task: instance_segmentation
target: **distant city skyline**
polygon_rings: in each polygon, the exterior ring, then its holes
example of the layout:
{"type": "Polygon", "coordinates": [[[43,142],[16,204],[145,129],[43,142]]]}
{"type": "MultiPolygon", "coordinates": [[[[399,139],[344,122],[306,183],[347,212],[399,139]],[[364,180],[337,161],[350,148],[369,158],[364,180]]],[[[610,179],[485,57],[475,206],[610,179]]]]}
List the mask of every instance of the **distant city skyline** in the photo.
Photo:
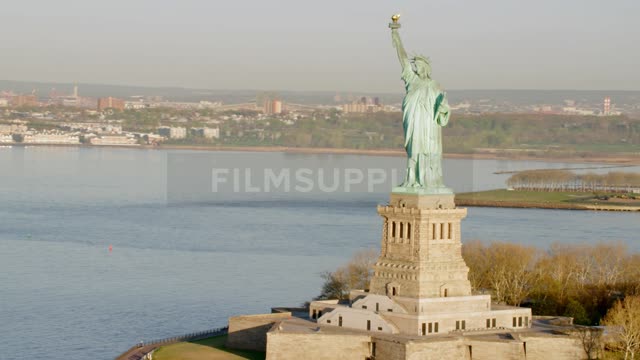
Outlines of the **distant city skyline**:
{"type": "Polygon", "coordinates": [[[300,91],[341,91],[394,93],[402,91],[399,70],[387,25],[391,13],[402,12],[402,35],[408,51],[429,55],[433,62],[433,76],[447,89],[529,89],[640,90],[640,73],[636,68],[640,60],[640,32],[635,21],[640,4],[631,0],[618,0],[606,3],[594,0],[557,2],[546,0],[528,3],[499,0],[484,1],[427,2],[415,0],[354,2],[325,1],[321,2],[279,1],[274,3],[253,1],[217,2],[194,0],[178,2],[141,0],[94,3],[76,0],[34,1],[7,3],[0,14],[0,31],[9,35],[0,44],[0,79],[24,81],[62,82],[217,89],[276,89],[300,91]]]}

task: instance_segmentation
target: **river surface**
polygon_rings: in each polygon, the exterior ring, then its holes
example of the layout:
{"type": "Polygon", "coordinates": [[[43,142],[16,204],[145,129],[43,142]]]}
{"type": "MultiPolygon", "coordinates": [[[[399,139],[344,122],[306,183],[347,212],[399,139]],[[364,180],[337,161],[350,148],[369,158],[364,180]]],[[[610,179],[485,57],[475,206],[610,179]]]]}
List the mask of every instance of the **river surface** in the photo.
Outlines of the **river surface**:
{"type": "MultiPolygon", "coordinates": [[[[178,151],[96,148],[46,147],[0,148],[0,359],[110,359],[137,342],[224,326],[229,315],[268,312],[272,306],[299,305],[318,294],[322,281],[319,275],[344,263],[356,250],[379,247],[381,224],[375,206],[387,201],[389,187],[370,192],[346,193],[232,194],[220,202],[192,190],[188,199],[174,189],[193,189],[189,182],[174,184],[176,178],[197,179],[201,172],[191,172],[171,164],[171,160],[197,159],[196,164],[202,164],[200,157],[243,166],[282,168],[283,164],[312,169],[327,168],[403,168],[403,158],[350,155],[323,155],[178,151]]],[[[472,208],[463,222],[463,242],[473,239],[508,241],[545,247],[554,242],[570,243],[620,241],[639,251],[637,213],[605,213],[555,210],[472,208]]],[[[508,175],[494,175],[495,171],[594,166],[582,164],[457,159],[445,161],[445,180],[457,191],[502,188],[508,175]]],[[[640,172],[640,167],[620,169],[640,172]]]]}

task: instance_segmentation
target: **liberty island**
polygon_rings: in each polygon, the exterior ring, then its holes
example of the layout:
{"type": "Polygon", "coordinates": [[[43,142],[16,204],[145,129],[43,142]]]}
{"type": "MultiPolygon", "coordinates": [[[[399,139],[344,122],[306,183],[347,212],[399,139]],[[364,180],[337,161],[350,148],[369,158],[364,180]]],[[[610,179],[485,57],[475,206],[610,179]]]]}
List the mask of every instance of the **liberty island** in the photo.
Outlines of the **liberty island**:
{"type": "MultiPolygon", "coordinates": [[[[392,190],[388,204],[376,207],[382,221],[381,249],[368,289],[351,290],[348,301],[330,300],[313,301],[304,309],[273,308],[271,314],[230,317],[227,348],[265,351],[268,360],[295,359],[519,359],[585,359],[585,352],[578,338],[559,331],[542,319],[534,319],[531,309],[492,303],[489,294],[473,294],[468,277],[469,270],[461,254],[461,223],[467,213],[467,209],[456,207],[453,192],[444,185],[442,178],[442,144],[441,127],[448,124],[450,113],[445,94],[431,78],[430,62],[425,56],[417,56],[410,62],[399,36],[399,16],[394,15],[390,25],[393,42],[402,66],[402,77],[407,92],[403,104],[403,125],[407,158],[407,170],[404,182],[392,190]]],[[[569,322],[563,330],[572,329],[569,322]]]]}
{"type": "MultiPolygon", "coordinates": [[[[426,57],[416,57],[409,62],[399,37],[399,17],[394,16],[390,25],[393,40],[403,67],[402,76],[407,92],[403,105],[403,125],[407,158],[406,176],[402,185],[391,189],[389,202],[376,208],[382,220],[381,245],[369,284],[350,292],[345,300],[315,300],[304,307],[290,308],[272,308],[272,313],[230,317],[225,348],[246,351],[258,351],[270,360],[291,359],[456,359],[561,360],[590,358],[591,352],[569,317],[534,317],[530,308],[493,303],[491,294],[473,292],[469,278],[469,268],[461,254],[462,222],[468,210],[456,206],[453,192],[446,187],[442,179],[442,145],[441,128],[448,122],[450,113],[445,94],[431,78],[430,63],[426,57]]],[[[288,283],[283,279],[280,283],[284,292],[288,283]]]]}

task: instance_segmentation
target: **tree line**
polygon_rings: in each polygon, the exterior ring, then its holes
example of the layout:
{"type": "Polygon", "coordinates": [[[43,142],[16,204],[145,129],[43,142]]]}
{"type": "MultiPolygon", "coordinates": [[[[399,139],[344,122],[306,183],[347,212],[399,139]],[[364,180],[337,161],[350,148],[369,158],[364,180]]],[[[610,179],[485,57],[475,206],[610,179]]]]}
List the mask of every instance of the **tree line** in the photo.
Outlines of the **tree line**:
{"type": "Polygon", "coordinates": [[[608,327],[607,339],[602,337],[602,331],[597,328],[576,327],[574,332],[580,340],[589,359],[605,358],[610,359],[633,359],[640,354],[640,254],[629,251],[623,243],[575,244],[553,244],[546,251],[530,246],[501,242],[484,243],[479,241],[472,241],[463,245],[463,256],[470,269],[469,278],[474,293],[490,293],[494,302],[517,306],[531,307],[533,315],[551,315],[572,317],[575,325],[603,325],[608,327]]]}
{"type": "Polygon", "coordinates": [[[506,182],[509,187],[518,190],[543,191],[598,192],[599,191],[622,192],[629,192],[635,189],[640,189],[640,174],[627,172],[611,172],[604,174],[589,173],[581,174],[566,170],[528,170],[519,172],[511,176],[506,182]]]}
{"type": "Polygon", "coordinates": [[[534,314],[545,315],[572,316],[576,324],[589,325],[597,325],[616,300],[628,295],[640,295],[640,254],[630,252],[623,243],[601,243],[593,245],[581,244],[553,244],[546,251],[530,246],[501,242],[484,243],[479,241],[471,241],[463,245],[463,256],[470,269],[469,278],[473,290],[478,293],[491,293],[494,302],[517,306],[524,305],[532,308],[534,314]]]}
{"type": "MultiPolygon", "coordinates": [[[[469,241],[462,248],[462,255],[470,270],[468,276],[473,292],[477,294],[491,294],[494,302],[516,306],[527,305],[538,315],[574,316],[575,323],[585,325],[597,325],[615,301],[628,295],[640,295],[640,254],[630,252],[623,243],[577,244],[553,244],[546,251],[532,246],[503,242],[469,241]]],[[[348,263],[332,272],[325,272],[322,276],[325,281],[318,299],[347,299],[352,289],[367,289],[372,275],[372,268],[379,253],[373,249],[356,253],[348,263]]]]}
{"type": "MultiPolygon", "coordinates": [[[[469,241],[462,246],[462,255],[469,268],[469,279],[474,294],[491,294],[493,303],[530,307],[534,315],[561,316],[572,317],[576,325],[607,325],[613,329],[611,338],[606,346],[608,351],[632,358],[640,352],[640,253],[631,252],[624,244],[618,242],[591,244],[552,244],[547,250],[531,246],[502,242],[469,241]]],[[[377,258],[378,252],[374,250],[360,251],[346,264],[333,272],[327,272],[322,275],[324,282],[321,293],[316,299],[348,299],[350,290],[367,289],[372,275],[372,268],[377,258]]],[[[577,327],[576,332],[586,337],[594,336],[594,332],[577,327]]],[[[593,338],[582,342],[589,345],[601,340],[593,338]]]]}

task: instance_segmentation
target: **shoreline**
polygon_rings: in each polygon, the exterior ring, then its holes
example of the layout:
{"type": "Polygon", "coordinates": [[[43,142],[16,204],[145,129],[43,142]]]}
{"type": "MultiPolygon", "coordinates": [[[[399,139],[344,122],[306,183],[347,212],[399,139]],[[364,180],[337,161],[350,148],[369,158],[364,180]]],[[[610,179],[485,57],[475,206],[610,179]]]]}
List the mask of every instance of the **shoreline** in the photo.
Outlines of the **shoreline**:
{"type": "Polygon", "coordinates": [[[455,204],[459,206],[478,207],[507,208],[542,209],[563,210],[579,210],[629,212],[640,212],[640,202],[636,201],[627,204],[615,203],[607,203],[603,201],[587,202],[582,202],[585,200],[590,200],[594,197],[587,192],[548,192],[526,191],[518,191],[502,189],[492,190],[455,194],[455,204]]]}
{"type": "Polygon", "coordinates": [[[557,210],[590,211],[632,212],[640,212],[640,206],[625,206],[603,205],[582,205],[566,204],[550,203],[546,204],[542,203],[511,202],[493,201],[480,200],[456,199],[455,202],[457,206],[476,207],[505,208],[522,209],[534,209],[557,210]]]}
{"type": "MultiPolygon", "coordinates": [[[[230,146],[226,145],[220,146],[176,145],[98,145],[76,144],[35,144],[9,143],[0,145],[8,147],[63,147],[96,148],[132,149],[151,150],[184,150],[217,152],[215,151],[230,152],[278,152],[296,154],[319,154],[380,156],[401,157],[406,157],[404,149],[361,149],[339,148],[299,147],[271,146],[230,146]]],[[[494,160],[527,161],[562,163],[593,163],[627,165],[640,165],[640,154],[628,153],[618,153],[602,154],[595,156],[591,154],[573,155],[563,155],[548,157],[541,155],[524,155],[500,149],[486,149],[489,151],[480,151],[472,153],[444,153],[443,158],[449,159],[494,160]]]]}

